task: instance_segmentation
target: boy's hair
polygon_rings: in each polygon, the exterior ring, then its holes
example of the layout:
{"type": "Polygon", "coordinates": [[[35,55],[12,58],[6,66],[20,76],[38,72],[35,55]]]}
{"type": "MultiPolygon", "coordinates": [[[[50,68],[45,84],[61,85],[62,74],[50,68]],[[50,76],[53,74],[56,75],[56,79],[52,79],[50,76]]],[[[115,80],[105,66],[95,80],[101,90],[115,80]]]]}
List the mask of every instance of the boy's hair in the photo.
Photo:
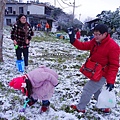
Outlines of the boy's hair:
{"type": "Polygon", "coordinates": [[[98,31],[102,34],[106,32],[108,33],[108,27],[104,24],[99,24],[95,26],[93,30],[95,32],[96,31],[97,32],[98,31]]]}

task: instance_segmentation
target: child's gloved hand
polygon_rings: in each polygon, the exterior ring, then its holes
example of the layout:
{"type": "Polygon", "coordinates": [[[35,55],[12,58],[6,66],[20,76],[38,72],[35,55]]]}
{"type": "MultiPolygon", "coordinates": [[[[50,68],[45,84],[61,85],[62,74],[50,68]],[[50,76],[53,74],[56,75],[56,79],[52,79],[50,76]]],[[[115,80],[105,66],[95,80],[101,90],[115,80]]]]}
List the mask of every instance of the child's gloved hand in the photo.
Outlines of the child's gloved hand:
{"type": "Polygon", "coordinates": [[[26,101],[29,99],[29,102],[27,103],[30,107],[31,106],[37,102],[37,100],[36,100],[31,97],[29,98],[26,98],[26,101]]]}
{"type": "Polygon", "coordinates": [[[73,44],[75,40],[75,33],[73,27],[69,28],[68,29],[68,34],[70,39],[70,43],[73,44]]]}

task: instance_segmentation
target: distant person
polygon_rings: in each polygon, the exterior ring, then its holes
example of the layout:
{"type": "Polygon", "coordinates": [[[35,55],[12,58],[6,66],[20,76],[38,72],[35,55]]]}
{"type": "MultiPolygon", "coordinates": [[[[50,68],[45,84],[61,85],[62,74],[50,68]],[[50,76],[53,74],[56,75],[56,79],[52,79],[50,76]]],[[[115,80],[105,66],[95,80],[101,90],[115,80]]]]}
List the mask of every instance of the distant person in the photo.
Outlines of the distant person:
{"type": "Polygon", "coordinates": [[[17,21],[13,26],[11,32],[11,39],[12,39],[15,46],[17,46],[15,50],[16,52],[17,60],[22,60],[22,54],[23,52],[25,67],[25,69],[27,69],[28,63],[28,58],[29,48],[30,40],[31,40],[34,33],[33,34],[32,28],[28,22],[27,23],[26,16],[24,14],[20,14],[18,17],[17,21]]]}
{"type": "Polygon", "coordinates": [[[61,26],[60,25],[57,27],[57,31],[60,31],[61,30],[61,26]]]}
{"type": "Polygon", "coordinates": [[[32,21],[31,20],[30,24],[33,30],[34,24],[34,22],[32,21]]]}
{"type": "MultiPolygon", "coordinates": [[[[27,96],[26,101],[29,106],[33,105],[35,103],[39,100],[42,100],[42,106],[40,110],[40,113],[46,112],[49,108],[50,104],[50,101],[49,101],[52,96],[54,92],[55,87],[58,85],[58,74],[53,70],[45,66],[39,66],[39,67],[35,69],[20,77],[14,78],[10,81],[9,86],[15,89],[22,91],[23,94],[27,96]]],[[[20,111],[23,112],[25,111],[20,111]]]]}
{"type": "MultiPolygon", "coordinates": [[[[77,105],[71,105],[71,108],[76,111],[78,112],[85,113],[86,111],[86,107],[90,100],[93,95],[96,100],[98,100],[98,97],[101,92],[102,87],[105,85],[107,90],[112,91],[114,87],[115,82],[118,71],[119,65],[119,57],[120,53],[118,44],[111,38],[109,33],[108,32],[108,27],[104,24],[99,24],[94,27],[93,32],[94,37],[92,40],[84,42],[80,42],[79,40],[75,38],[74,31],[72,28],[68,29],[69,34],[70,42],[73,46],[80,50],[85,50],[90,51],[90,55],[87,59],[84,65],[86,68],[81,71],[82,73],[87,73],[86,75],[90,74],[92,75],[88,78],[90,79],[85,85],[83,88],[83,91],[80,99],[77,105]],[[95,70],[96,66],[98,69],[98,65],[101,69],[95,70]],[[93,79],[93,76],[97,78],[98,79],[93,79]],[[94,63],[94,66],[91,65],[94,63]],[[98,77],[99,75],[99,79],[98,77]],[[96,74],[97,73],[99,74],[96,74]]],[[[109,113],[111,112],[111,109],[107,107],[105,108],[99,109],[102,111],[100,112],[109,113]]],[[[79,69],[81,70],[81,68],[79,69]]]]}
{"type": "Polygon", "coordinates": [[[38,31],[42,30],[41,29],[41,24],[39,22],[37,25],[38,31]]]}
{"type": "Polygon", "coordinates": [[[77,28],[76,33],[76,39],[80,40],[81,35],[81,31],[77,28]]]}
{"type": "Polygon", "coordinates": [[[50,28],[49,24],[46,22],[45,26],[47,33],[49,32],[49,28],[50,28]]]}
{"type": "Polygon", "coordinates": [[[36,32],[37,28],[37,23],[35,21],[34,25],[34,29],[36,32]]]}
{"type": "Polygon", "coordinates": [[[43,22],[41,22],[41,31],[44,31],[45,30],[45,26],[43,22]]]}

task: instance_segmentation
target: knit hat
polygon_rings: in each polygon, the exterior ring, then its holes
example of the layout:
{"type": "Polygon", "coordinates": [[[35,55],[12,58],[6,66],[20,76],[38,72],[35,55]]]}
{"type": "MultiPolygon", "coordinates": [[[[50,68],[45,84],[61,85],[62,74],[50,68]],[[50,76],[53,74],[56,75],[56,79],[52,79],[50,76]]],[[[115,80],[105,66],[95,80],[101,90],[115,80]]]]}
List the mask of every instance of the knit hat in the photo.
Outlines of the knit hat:
{"type": "Polygon", "coordinates": [[[99,24],[95,26],[93,30],[94,31],[98,31],[102,34],[106,32],[108,32],[108,27],[104,24],[99,24]]]}
{"type": "Polygon", "coordinates": [[[24,76],[20,77],[18,77],[13,79],[13,80],[10,81],[9,86],[14,88],[15,89],[21,90],[23,94],[26,94],[24,95],[28,96],[28,91],[26,86],[27,86],[25,81],[26,77],[24,76]]]}
{"type": "Polygon", "coordinates": [[[16,77],[18,78],[14,78],[14,79],[10,81],[9,86],[14,88],[15,89],[21,90],[23,88],[21,87],[26,87],[26,83],[25,82],[24,77],[16,77]]]}

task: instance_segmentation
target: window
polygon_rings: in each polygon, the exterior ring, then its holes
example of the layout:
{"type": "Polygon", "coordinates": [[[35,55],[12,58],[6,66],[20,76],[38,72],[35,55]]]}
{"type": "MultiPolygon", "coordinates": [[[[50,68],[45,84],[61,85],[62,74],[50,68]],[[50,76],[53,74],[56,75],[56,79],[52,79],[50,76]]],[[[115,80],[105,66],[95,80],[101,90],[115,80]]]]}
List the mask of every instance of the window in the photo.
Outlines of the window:
{"type": "Polygon", "coordinates": [[[23,12],[23,7],[19,7],[19,14],[22,14],[23,12]]]}
{"type": "Polygon", "coordinates": [[[12,13],[12,7],[8,7],[8,13],[12,13]]]}
{"type": "Polygon", "coordinates": [[[6,19],[6,25],[11,25],[11,19],[6,19]]]}

